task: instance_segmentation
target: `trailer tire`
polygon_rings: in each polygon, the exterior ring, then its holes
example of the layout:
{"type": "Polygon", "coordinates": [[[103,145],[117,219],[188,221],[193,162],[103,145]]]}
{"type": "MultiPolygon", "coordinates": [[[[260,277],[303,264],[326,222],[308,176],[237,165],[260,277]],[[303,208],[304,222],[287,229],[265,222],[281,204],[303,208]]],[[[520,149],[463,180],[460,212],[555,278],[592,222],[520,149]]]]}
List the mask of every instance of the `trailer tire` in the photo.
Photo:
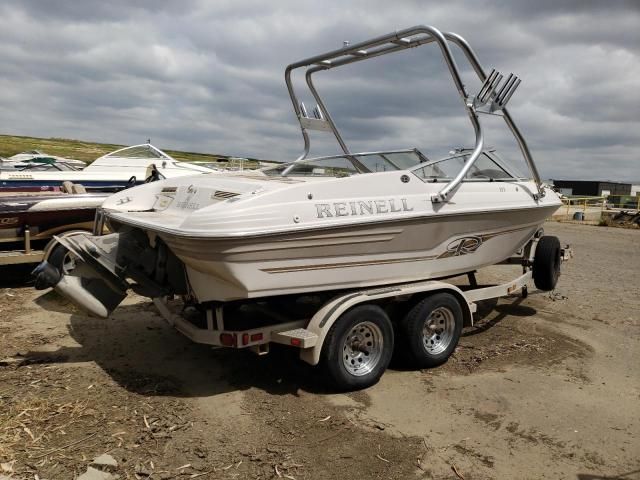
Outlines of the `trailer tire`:
{"type": "Polygon", "coordinates": [[[464,319],[462,308],[457,297],[447,292],[440,292],[428,296],[414,306],[401,321],[398,327],[399,340],[396,347],[398,356],[409,366],[416,368],[428,368],[438,366],[446,362],[457,346],[462,331],[464,319]]]}
{"type": "Polygon", "coordinates": [[[561,245],[559,239],[554,236],[543,236],[537,243],[533,265],[533,279],[536,287],[540,290],[545,291],[549,291],[555,288],[560,275],[561,257],[561,245]]]}
{"type": "Polygon", "coordinates": [[[330,386],[340,391],[355,390],[366,388],[377,383],[389,364],[393,353],[394,337],[393,329],[389,318],[382,308],[376,305],[366,304],[356,306],[341,315],[332,326],[325,338],[321,353],[320,366],[330,386]]]}
{"type": "Polygon", "coordinates": [[[60,243],[56,243],[52,248],[47,258],[48,263],[54,266],[59,271],[61,275],[65,275],[75,268],[75,262],[76,256],[60,243]]]}

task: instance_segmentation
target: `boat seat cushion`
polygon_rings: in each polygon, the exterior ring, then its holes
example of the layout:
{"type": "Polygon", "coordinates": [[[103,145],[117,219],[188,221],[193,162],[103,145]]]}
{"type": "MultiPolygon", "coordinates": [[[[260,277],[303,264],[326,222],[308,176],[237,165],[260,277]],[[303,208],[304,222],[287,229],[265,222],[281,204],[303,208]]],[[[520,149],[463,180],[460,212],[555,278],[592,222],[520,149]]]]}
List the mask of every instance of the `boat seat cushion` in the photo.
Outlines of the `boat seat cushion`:
{"type": "Polygon", "coordinates": [[[79,184],[72,184],[72,193],[79,194],[83,194],[87,193],[85,188],[83,185],[79,184]]]}
{"type": "Polygon", "coordinates": [[[64,181],[62,184],[62,189],[65,193],[69,193],[69,194],[73,193],[73,183],[70,181],[64,181]]]}

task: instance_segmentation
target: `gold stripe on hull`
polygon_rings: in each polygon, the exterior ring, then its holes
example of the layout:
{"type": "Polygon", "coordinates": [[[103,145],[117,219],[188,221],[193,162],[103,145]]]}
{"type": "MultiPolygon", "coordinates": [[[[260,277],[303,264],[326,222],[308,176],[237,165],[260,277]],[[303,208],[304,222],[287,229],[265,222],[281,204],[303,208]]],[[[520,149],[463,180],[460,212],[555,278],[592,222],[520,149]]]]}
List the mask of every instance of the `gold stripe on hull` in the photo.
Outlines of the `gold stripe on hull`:
{"type": "Polygon", "coordinates": [[[263,272],[272,274],[283,273],[318,270],[322,270],[338,268],[343,268],[392,264],[420,261],[431,260],[439,257],[435,255],[430,256],[414,257],[398,259],[386,260],[354,262],[348,262],[328,264],[298,266],[290,267],[284,267],[261,269],[263,272]]]}
{"type": "MultiPolygon", "coordinates": [[[[475,253],[475,249],[473,252],[460,253],[460,251],[446,251],[438,255],[418,256],[404,258],[366,261],[357,261],[323,264],[302,265],[287,267],[281,267],[261,269],[262,272],[273,274],[320,270],[346,268],[368,266],[376,266],[388,264],[393,264],[426,261],[452,257],[457,255],[475,253]]],[[[481,242],[476,248],[476,250],[487,240],[503,235],[529,229],[529,226],[504,231],[477,235],[473,237],[462,237],[461,241],[467,238],[478,238],[481,242]]]]}

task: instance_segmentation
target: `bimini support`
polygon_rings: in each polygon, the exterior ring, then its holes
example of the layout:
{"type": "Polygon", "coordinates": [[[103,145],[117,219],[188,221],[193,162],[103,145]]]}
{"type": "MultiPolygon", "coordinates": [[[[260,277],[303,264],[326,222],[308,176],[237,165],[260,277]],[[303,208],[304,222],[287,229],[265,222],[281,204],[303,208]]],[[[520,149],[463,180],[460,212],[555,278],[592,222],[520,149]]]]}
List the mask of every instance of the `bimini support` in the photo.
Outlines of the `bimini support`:
{"type": "Polygon", "coordinates": [[[445,185],[431,200],[435,203],[446,201],[459,185],[482,152],[484,145],[483,133],[478,113],[488,113],[502,115],[519,145],[531,173],[537,185],[539,197],[544,194],[538,173],[526,143],[505,107],[520,82],[518,78],[512,75],[505,82],[501,83],[503,76],[498,72],[493,72],[487,77],[474,52],[463,38],[454,33],[443,33],[431,26],[419,25],[351,45],[345,44],[342,48],[318,55],[290,64],[285,71],[285,80],[295,113],[300,123],[304,144],[303,152],[296,161],[305,159],[309,153],[310,145],[309,130],[319,130],[331,132],[344,153],[349,155],[350,151],[313,83],[312,75],[317,72],[435,42],[439,47],[475,132],[475,143],[472,153],[460,171],[453,180],[445,185]],[[461,79],[460,72],[449,47],[449,42],[458,46],[462,51],[483,84],[477,96],[472,96],[467,93],[461,79]],[[304,105],[299,102],[293,87],[291,77],[293,70],[306,67],[305,79],[308,87],[318,105],[314,110],[314,118],[310,118],[304,105]]]}

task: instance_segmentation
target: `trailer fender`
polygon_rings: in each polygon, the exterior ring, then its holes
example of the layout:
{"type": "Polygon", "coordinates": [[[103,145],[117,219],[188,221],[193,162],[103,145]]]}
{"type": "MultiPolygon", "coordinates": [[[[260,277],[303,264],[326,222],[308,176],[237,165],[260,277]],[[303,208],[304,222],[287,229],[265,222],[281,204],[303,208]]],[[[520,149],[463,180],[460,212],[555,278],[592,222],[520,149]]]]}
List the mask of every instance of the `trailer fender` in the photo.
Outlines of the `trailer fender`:
{"type": "Polygon", "coordinates": [[[301,350],[300,359],[314,366],[319,363],[322,347],[327,333],[344,312],[356,305],[386,298],[397,297],[419,293],[442,291],[450,292],[459,299],[466,321],[471,320],[475,305],[467,300],[462,290],[451,284],[438,281],[423,282],[362,290],[345,294],[334,298],[325,304],[312,318],[307,326],[306,330],[318,336],[314,346],[301,350]]]}

